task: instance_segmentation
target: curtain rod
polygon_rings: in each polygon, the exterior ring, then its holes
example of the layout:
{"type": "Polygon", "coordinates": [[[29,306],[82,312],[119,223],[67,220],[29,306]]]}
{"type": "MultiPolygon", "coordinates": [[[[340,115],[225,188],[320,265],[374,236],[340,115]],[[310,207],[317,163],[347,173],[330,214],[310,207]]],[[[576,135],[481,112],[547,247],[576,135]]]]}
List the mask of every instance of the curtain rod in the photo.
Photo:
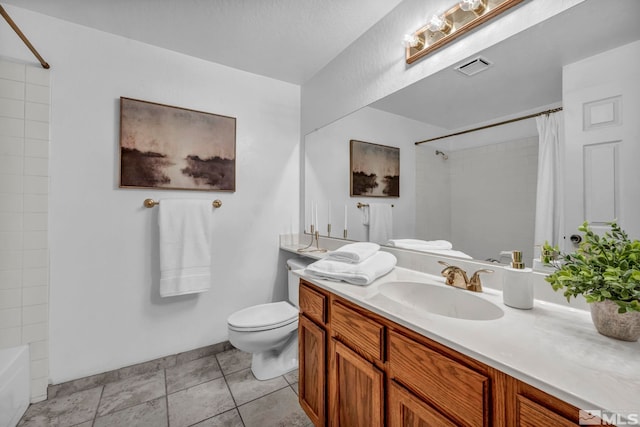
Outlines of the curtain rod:
{"type": "Polygon", "coordinates": [[[27,38],[22,32],[5,10],[0,4],[0,13],[15,32],[29,49],[35,56],[39,61],[42,67],[46,69],[50,68],[49,64],[44,60],[27,38]]]}
{"type": "Polygon", "coordinates": [[[421,141],[415,142],[415,145],[419,145],[425,143],[450,137],[457,136],[481,130],[511,123],[532,118],[543,115],[547,115],[553,113],[563,110],[562,106],[537,113],[532,114],[504,121],[483,126],[454,133],[425,140],[421,141]]]}

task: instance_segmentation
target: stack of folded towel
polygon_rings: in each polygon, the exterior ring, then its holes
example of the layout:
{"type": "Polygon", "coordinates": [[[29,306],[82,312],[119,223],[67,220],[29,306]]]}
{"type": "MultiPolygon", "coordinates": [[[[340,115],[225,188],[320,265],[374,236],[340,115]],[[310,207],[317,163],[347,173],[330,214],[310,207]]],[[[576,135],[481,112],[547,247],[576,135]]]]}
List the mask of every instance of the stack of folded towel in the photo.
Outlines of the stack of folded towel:
{"type": "Polygon", "coordinates": [[[442,255],[459,257],[461,258],[472,259],[472,257],[462,251],[453,250],[451,242],[444,240],[435,240],[429,241],[414,239],[391,239],[386,244],[390,246],[405,249],[409,249],[417,251],[428,252],[442,255]]]}
{"type": "Polygon", "coordinates": [[[391,239],[386,243],[391,246],[408,249],[425,250],[451,250],[452,246],[451,242],[444,240],[433,240],[429,241],[414,239],[391,239]]]}
{"type": "Polygon", "coordinates": [[[394,255],[387,252],[379,251],[380,247],[377,243],[359,242],[345,245],[335,251],[330,252],[326,258],[313,263],[306,267],[305,273],[315,278],[346,282],[358,285],[368,285],[378,278],[390,272],[395,266],[397,261],[394,255]]]}

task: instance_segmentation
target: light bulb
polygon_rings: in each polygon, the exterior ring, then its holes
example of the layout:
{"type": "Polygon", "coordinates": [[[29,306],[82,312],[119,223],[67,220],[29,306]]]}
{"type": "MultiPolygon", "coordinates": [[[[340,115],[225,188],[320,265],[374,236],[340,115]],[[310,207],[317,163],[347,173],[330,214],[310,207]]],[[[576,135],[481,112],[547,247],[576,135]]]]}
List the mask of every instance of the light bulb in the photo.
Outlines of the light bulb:
{"type": "Polygon", "coordinates": [[[460,8],[464,11],[472,11],[478,15],[482,14],[486,7],[486,0],[461,0],[459,3],[460,8]]]}
{"type": "Polygon", "coordinates": [[[427,29],[432,32],[441,32],[444,34],[448,34],[452,28],[451,23],[445,16],[444,13],[440,15],[433,15],[430,19],[427,25],[427,29]]]}
{"type": "Polygon", "coordinates": [[[414,34],[405,34],[404,36],[403,43],[406,49],[407,48],[416,48],[421,49],[424,44],[424,43],[423,39],[418,36],[414,34]]]}

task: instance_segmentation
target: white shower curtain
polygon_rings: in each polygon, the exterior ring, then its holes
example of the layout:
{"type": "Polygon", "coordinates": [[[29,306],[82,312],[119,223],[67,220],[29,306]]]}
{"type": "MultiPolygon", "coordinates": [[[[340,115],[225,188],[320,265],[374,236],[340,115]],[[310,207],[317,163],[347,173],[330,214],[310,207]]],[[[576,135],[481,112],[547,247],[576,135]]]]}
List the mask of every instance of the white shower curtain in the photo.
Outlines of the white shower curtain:
{"type": "Polygon", "coordinates": [[[537,188],[534,240],[535,248],[534,252],[537,259],[540,254],[540,246],[548,241],[552,246],[558,244],[562,250],[564,230],[563,223],[563,181],[561,155],[561,146],[563,142],[563,120],[562,111],[536,117],[537,128],[539,135],[537,188]]]}

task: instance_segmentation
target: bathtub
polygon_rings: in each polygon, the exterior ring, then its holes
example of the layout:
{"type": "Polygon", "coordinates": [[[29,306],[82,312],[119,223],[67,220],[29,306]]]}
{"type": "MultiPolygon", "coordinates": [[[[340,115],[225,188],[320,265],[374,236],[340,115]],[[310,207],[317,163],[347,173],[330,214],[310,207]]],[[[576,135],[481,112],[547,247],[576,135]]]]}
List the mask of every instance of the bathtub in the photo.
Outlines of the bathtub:
{"type": "Polygon", "coordinates": [[[29,348],[26,344],[22,346],[4,349],[0,349],[0,427],[15,427],[28,407],[30,399],[29,348]]]}

